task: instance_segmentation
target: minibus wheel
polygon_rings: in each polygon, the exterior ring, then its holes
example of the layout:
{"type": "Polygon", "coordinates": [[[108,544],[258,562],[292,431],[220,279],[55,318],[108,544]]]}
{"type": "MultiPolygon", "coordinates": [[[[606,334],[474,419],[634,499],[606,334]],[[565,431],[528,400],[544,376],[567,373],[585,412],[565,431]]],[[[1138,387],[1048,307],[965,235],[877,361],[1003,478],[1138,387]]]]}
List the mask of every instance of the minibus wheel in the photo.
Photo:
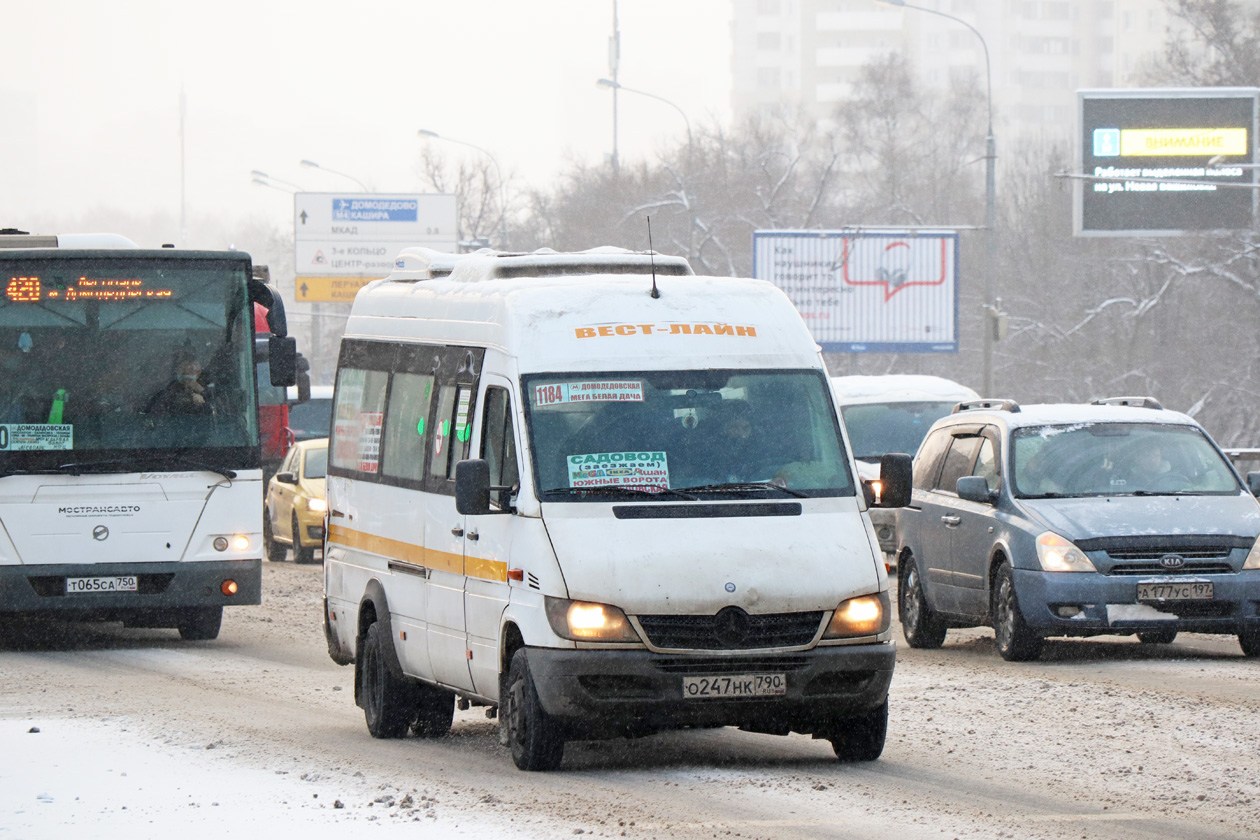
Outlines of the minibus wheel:
{"type": "Polygon", "coordinates": [[[863,715],[844,720],[842,724],[844,728],[828,739],[837,758],[843,762],[870,761],[878,759],[884,747],[886,738],[889,708],[887,697],[881,706],[863,715]]]}
{"type": "Polygon", "coordinates": [[[409,729],[416,707],[414,686],[396,677],[390,672],[382,646],[390,641],[383,637],[379,622],[374,622],[367,628],[362,651],[356,661],[357,677],[360,681],[360,694],[367,727],[372,737],[384,739],[403,737],[409,729]]]}
{"type": "Polygon", "coordinates": [[[526,651],[523,647],[516,651],[510,663],[506,691],[500,712],[503,716],[502,724],[507,727],[508,742],[514,762],[519,769],[527,771],[544,771],[558,768],[563,758],[564,740],[560,727],[542,707],[528,665],[526,651]]]}
{"type": "Polygon", "coordinates": [[[1251,658],[1260,656],[1260,631],[1249,631],[1238,634],[1238,639],[1244,655],[1251,658]]]}

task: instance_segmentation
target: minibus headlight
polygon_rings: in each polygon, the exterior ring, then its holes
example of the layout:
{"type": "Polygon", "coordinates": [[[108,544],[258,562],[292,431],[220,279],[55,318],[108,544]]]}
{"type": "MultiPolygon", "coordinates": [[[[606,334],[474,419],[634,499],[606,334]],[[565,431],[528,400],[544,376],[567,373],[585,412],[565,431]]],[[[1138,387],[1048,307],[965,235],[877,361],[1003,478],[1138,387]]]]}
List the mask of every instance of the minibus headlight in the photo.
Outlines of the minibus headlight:
{"type": "Polygon", "coordinates": [[[890,621],[890,614],[887,591],[848,599],[837,607],[822,638],[832,639],[878,635],[888,630],[890,621]]]}
{"type": "Polygon", "coordinates": [[[1250,550],[1243,566],[1243,570],[1260,570],[1260,539],[1257,539],[1250,550]]]}
{"type": "Polygon", "coordinates": [[[576,601],[547,597],[545,601],[547,618],[554,632],[564,638],[577,641],[624,642],[638,642],[639,638],[622,610],[614,606],[592,602],[576,601]]]}
{"type": "Polygon", "coordinates": [[[307,499],[307,510],[315,512],[323,512],[327,511],[327,503],[325,499],[321,498],[312,497],[307,499]]]}
{"type": "Polygon", "coordinates": [[[1036,545],[1038,559],[1043,570],[1050,572],[1097,572],[1096,568],[1086,555],[1070,541],[1060,535],[1047,531],[1037,536],[1036,545]]]}

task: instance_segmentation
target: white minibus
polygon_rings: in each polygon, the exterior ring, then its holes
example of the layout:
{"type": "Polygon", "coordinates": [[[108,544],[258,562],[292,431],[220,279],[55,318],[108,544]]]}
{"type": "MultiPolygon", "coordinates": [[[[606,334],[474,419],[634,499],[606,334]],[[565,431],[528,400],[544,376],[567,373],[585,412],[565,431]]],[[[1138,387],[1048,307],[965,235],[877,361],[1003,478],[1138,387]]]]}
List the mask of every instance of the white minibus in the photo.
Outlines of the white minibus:
{"type": "MultiPolygon", "coordinates": [[[[893,659],[887,575],[868,513],[872,495],[857,478],[819,348],[785,294],[762,280],[695,276],[684,259],[607,248],[578,253],[436,255],[421,248],[403,251],[392,274],[359,290],[340,349],[328,465],[324,622],[331,657],[355,665],[355,696],[373,737],[440,736],[450,730],[455,704],[487,706],[518,768],[539,771],[560,766],[566,741],[643,735],[669,729],[729,725],[767,734],[805,733],[829,741],[840,760],[874,760],[883,751],[893,659]]],[[[897,506],[909,498],[909,456],[892,454],[885,459],[881,505],[897,506]]]]}

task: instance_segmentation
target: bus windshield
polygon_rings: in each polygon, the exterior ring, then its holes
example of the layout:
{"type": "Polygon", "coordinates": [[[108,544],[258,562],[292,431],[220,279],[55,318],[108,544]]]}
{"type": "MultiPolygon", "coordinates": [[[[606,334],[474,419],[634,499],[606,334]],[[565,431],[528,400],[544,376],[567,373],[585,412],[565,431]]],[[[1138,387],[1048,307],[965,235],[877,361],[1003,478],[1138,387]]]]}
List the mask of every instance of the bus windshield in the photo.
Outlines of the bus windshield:
{"type": "Polygon", "coordinates": [[[103,452],[122,458],[177,450],[200,457],[237,450],[238,466],[257,466],[258,427],[252,347],[253,321],[247,286],[248,259],[74,254],[10,257],[0,254],[0,417],[0,465],[6,472],[105,462],[103,452]]]}
{"type": "Polygon", "coordinates": [[[853,495],[855,491],[827,381],[820,372],[801,370],[756,370],[736,369],[533,374],[524,379],[533,461],[542,501],[586,501],[622,497],[677,499],[680,494],[711,498],[712,494],[771,494],[804,497],[853,495]]]}

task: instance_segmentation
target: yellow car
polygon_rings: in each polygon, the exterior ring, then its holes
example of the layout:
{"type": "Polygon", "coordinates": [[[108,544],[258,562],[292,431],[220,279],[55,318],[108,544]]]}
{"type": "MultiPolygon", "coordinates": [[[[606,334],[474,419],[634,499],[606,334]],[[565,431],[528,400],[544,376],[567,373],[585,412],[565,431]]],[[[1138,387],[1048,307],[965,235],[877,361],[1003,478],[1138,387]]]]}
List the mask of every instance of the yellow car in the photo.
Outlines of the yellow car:
{"type": "Polygon", "coordinates": [[[276,474],[270,479],[265,499],[264,522],[264,545],[269,560],[275,562],[283,561],[288,547],[293,547],[295,563],[313,563],[316,547],[322,551],[326,510],[325,489],[328,437],[298,441],[287,452],[276,474]]]}

